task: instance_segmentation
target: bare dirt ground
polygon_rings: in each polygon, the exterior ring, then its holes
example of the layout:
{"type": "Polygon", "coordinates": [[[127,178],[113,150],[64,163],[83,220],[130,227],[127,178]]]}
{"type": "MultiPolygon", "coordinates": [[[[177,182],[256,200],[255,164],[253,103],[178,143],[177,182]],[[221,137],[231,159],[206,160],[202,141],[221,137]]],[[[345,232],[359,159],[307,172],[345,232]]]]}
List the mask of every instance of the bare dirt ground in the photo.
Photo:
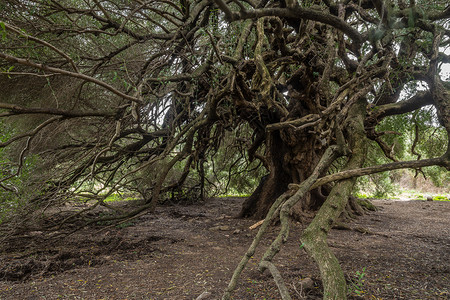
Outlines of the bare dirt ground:
{"type": "MultiPolygon", "coordinates": [[[[248,229],[256,220],[233,219],[238,212],[243,199],[235,198],[215,198],[201,205],[159,207],[156,214],[147,214],[130,223],[104,229],[99,226],[92,226],[62,239],[44,239],[39,232],[12,240],[3,246],[0,255],[0,299],[190,299],[195,299],[200,295],[210,295],[206,299],[219,299],[231,276],[232,272],[250,244],[257,231],[248,229]]],[[[450,299],[450,202],[399,201],[375,200],[374,204],[380,208],[377,212],[371,212],[348,224],[355,230],[331,230],[329,243],[340,261],[348,280],[356,282],[355,273],[362,273],[359,289],[352,288],[350,299],[450,299]]],[[[321,285],[317,269],[300,246],[299,237],[305,225],[296,222],[292,227],[289,240],[283,247],[275,261],[289,288],[293,299],[321,299],[321,285]],[[303,289],[300,280],[310,277],[314,283],[313,288],[303,289]]],[[[258,259],[280,229],[275,226],[270,229],[257,252],[243,273],[234,299],[281,299],[269,273],[260,274],[257,270],[258,259]]]]}

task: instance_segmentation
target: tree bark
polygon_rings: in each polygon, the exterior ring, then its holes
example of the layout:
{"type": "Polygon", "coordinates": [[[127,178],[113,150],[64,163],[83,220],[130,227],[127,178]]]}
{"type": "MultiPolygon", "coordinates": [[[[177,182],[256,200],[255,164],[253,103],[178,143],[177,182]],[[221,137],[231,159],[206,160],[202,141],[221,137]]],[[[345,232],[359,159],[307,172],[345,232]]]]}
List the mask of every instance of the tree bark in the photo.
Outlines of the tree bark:
{"type": "Polygon", "coordinates": [[[262,178],[258,186],[250,197],[245,200],[240,213],[239,217],[250,217],[259,219],[263,219],[267,214],[270,208],[277,198],[281,195],[288,189],[288,185],[293,181],[292,175],[288,173],[283,165],[283,158],[289,150],[285,143],[282,140],[279,132],[270,133],[271,137],[269,143],[269,150],[268,154],[271,172],[262,178]]]}
{"type": "MultiPolygon", "coordinates": [[[[317,213],[314,219],[301,236],[301,240],[307,252],[316,262],[319,267],[324,288],[324,299],[335,299],[343,300],[347,299],[347,289],[344,274],[337,259],[327,244],[327,235],[333,224],[345,209],[354,186],[356,179],[352,178],[341,181],[336,184],[325,202],[317,213]]],[[[350,147],[352,154],[345,168],[346,169],[352,169],[361,167],[365,159],[367,148],[363,123],[365,114],[364,101],[360,101],[349,113],[347,124],[344,124],[350,139],[350,147]]]]}
{"type": "MultiPolygon", "coordinates": [[[[295,142],[293,136],[289,136],[289,140],[278,131],[274,131],[269,133],[268,143],[267,143],[270,173],[262,178],[258,186],[249,198],[244,201],[239,217],[249,217],[257,219],[263,219],[266,215],[272,205],[278,197],[288,190],[289,184],[293,183],[297,184],[302,182],[311,175],[325,149],[317,149],[315,136],[305,136],[298,138],[295,142]],[[316,151],[311,150],[316,148],[316,151]],[[297,144],[294,146],[290,145],[297,144]]],[[[298,217],[302,216],[303,211],[316,210],[322,205],[328,193],[327,188],[322,186],[314,189],[306,194],[293,209],[293,214],[298,217]]]]}

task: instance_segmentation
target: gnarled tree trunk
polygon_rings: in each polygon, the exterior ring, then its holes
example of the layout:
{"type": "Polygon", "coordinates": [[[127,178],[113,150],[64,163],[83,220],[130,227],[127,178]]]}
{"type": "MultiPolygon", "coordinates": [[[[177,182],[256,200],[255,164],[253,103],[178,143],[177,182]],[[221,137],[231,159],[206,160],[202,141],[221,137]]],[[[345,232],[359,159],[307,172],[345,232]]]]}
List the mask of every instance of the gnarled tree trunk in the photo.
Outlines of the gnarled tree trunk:
{"type": "MultiPolygon", "coordinates": [[[[292,183],[297,185],[310,176],[325,150],[315,135],[302,136],[298,137],[288,131],[282,134],[278,131],[267,134],[270,135],[267,144],[267,156],[269,160],[270,173],[262,178],[258,186],[250,197],[244,202],[240,213],[240,217],[249,217],[263,220],[272,205],[278,197],[288,190],[288,185],[292,183]]],[[[292,208],[292,213],[297,219],[301,219],[305,213],[318,210],[324,202],[329,193],[330,189],[326,184],[309,192],[292,208]]]]}
{"type": "MultiPolygon", "coordinates": [[[[299,130],[295,128],[271,129],[271,124],[276,123],[309,115],[313,112],[304,107],[302,103],[295,103],[288,116],[282,117],[278,117],[281,113],[264,118],[267,120],[265,124],[258,124],[258,126],[266,126],[265,143],[267,166],[269,174],[262,178],[259,185],[254,192],[244,203],[241,211],[240,216],[245,217],[251,217],[261,219],[265,217],[271,206],[278,197],[288,190],[288,184],[298,184],[302,182],[310,176],[325,151],[325,142],[321,140],[319,136],[306,130],[299,130]]],[[[301,216],[304,211],[315,210],[319,208],[325,200],[327,192],[327,187],[319,189],[316,189],[306,194],[302,200],[293,209],[293,214],[301,216]]]]}

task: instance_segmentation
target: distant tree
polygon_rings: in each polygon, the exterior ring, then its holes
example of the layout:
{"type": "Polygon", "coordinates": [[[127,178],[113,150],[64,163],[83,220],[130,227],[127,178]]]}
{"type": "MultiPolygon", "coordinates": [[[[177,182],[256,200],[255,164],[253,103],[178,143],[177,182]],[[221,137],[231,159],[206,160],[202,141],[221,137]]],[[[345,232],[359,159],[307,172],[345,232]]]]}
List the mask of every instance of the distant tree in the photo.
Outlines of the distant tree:
{"type": "Polygon", "coordinates": [[[14,129],[0,143],[0,147],[9,149],[1,175],[0,187],[9,193],[20,195],[21,191],[12,179],[23,172],[26,158],[35,157],[33,186],[40,182],[40,192],[32,195],[27,203],[34,209],[50,207],[75,197],[96,200],[98,205],[108,206],[103,200],[112,193],[132,190],[139,191],[145,199],[145,204],[123,217],[154,210],[163,192],[183,185],[192,169],[198,170],[202,192],[212,158],[222,146],[227,131],[235,134],[235,143],[246,147],[246,162],[256,161],[268,171],[254,192],[245,202],[241,212],[242,217],[266,218],[259,233],[234,275],[223,299],[229,299],[238,277],[271,219],[280,216],[281,232],[260,263],[261,270],[270,269],[284,299],[290,299],[280,275],[271,261],[288,235],[290,216],[300,218],[308,211],[317,211],[316,216],[302,236],[303,246],[319,265],[324,287],[324,299],[346,299],[345,277],[326,241],[327,234],[335,220],[348,208],[356,208],[348,202],[357,177],[386,170],[440,166],[450,170],[448,136],[450,132],[450,83],[441,78],[440,67],[449,63],[450,30],[449,26],[450,8],[447,1],[414,1],[354,0],[338,1],[198,0],[194,1],[138,0],[5,0],[0,3],[0,87],[0,115],[4,125],[14,129]],[[432,158],[401,162],[391,134],[401,134],[403,130],[381,131],[379,123],[397,115],[404,115],[405,122],[417,122],[416,130],[425,131],[432,127],[442,130],[447,147],[436,149],[432,158]],[[392,163],[367,167],[368,146],[374,142],[392,163]],[[417,117],[431,105],[432,118],[428,123],[417,117]]]}

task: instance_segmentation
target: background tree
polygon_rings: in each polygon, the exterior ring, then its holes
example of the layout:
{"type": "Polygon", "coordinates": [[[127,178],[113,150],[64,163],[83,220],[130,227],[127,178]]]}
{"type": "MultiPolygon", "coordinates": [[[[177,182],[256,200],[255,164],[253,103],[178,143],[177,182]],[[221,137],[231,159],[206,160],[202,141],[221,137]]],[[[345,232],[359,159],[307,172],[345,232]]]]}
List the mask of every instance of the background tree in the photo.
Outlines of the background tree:
{"type": "MultiPolygon", "coordinates": [[[[282,225],[279,235],[261,261],[260,269],[270,269],[284,299],[290,299],[281,277],[271,261],[288,235],[290,215],[301,218],[312,209],[318,213],[302,237],[303,246],[320,266],[326,299],[346,299],[345,279],[336,259],[326,245],[326,236],[333,223],[344,211],[358,176],[394,169],[439,166],[449,169],[450,85],[439,76],[442,64],[448,63],[450,8],[445,1],[267,1],[232,1],[214,0],[181,1],[65,0],[33,1],[7,0],[0,3],[0,67],[2,71],[0,103],[2,128],[9,128],[1,141],[3,166],[1,188],[15,199],[26,197],[21,206],[25,211],[44,210],[75,197],[94,200],[96,204],[62,221],[68,223],[99,205],[113,209],[104,200],[115,192],[138,191],[146,201],[133,211],[109,218],[128,218],[146,210],[153,211],[164,193],[183,185],[192,169],[196,170],[203,195],[217,150],[231,141],[246,151],[244,160],[266,169],[267,174],[244,204],[240,215],[266,219],[258,234],[236,271],[224,296],[229,297],[242,270],[272,218],[279,216],[282,225]],[[383,122],[399,115],[417,124],[411,152],[415,153],[422,132],[436,128],[447,147],[435,149],[432,158],[402,161],[392,130],[383,130],[383,122]],[[392,163],[367,167],[368,145],[373,141],[392,163]],[[13,179],[26,173],[25,166],[33,159],[33,169],[22,189],[13,179]],[[37,193],[26,193],[26,186],[40,186],[37,193]],[[424,110],[431,112],[428,123],[422,119],[424,110]],[[418,90],[419,81],[426,87],[418,90]]],[[[6,218],[16,231],[30,225],[24,217],[16,224],[6,218]]]]}

